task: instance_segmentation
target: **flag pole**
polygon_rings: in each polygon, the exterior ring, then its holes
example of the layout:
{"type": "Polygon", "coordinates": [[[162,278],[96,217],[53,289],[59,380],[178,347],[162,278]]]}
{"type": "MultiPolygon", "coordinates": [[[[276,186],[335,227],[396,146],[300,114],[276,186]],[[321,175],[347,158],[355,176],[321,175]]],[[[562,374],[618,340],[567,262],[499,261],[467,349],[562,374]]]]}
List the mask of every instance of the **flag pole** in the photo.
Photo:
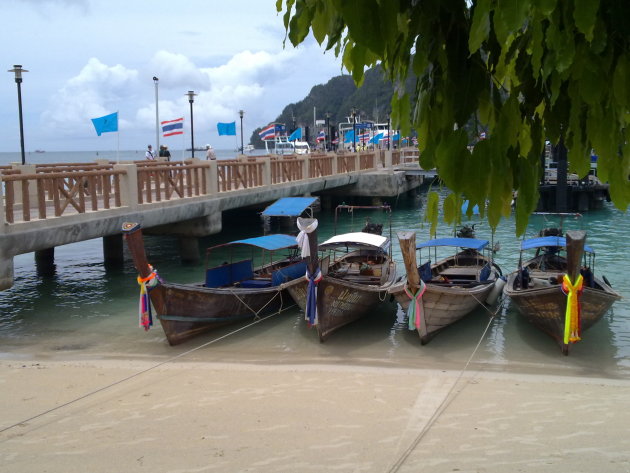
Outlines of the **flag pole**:
{"type": "Polygon", "coordinates": [[[182,163],[185,159],[185,146],[184,131],[183,133],[184,128],[182,126],[182,134],[181,132],[182,140],[182,163]]]}
{"type": "Polygon", "coordinates": [[[159,79],[154,76],[153,79],[155,87],[155,111],[156,117],[155,115],[156,137],[156,147],[155,149],[158,154],[159,158],[160,143],[159,136],[159,112],[158,89],[158,85],[159,79]]]}
{"type": "Polygon", "coordinates": [[[118,115],[119,111],[117,110],[116,114],[117,120],[117,164],[120,164],[119,157],[120,140],[119,137],[120,135],[118,123],[118,115]]]}

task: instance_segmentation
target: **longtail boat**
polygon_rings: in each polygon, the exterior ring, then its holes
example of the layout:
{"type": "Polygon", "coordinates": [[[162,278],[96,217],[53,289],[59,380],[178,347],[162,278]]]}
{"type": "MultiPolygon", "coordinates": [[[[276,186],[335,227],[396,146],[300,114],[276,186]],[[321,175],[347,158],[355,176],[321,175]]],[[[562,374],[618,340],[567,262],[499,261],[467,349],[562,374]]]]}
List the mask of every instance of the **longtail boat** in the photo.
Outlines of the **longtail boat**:
{"type": "Polygon", "coordinates": [[[388,290],[407,313],[410,330],[417,330],[422,345],[428,343],[437,333],[470,313],[476,308],[495,301],[500,292],[502,280],[500,268],[494,263],[486,240],[468,237],[438,238],[415,244],[415,232],[405,231],[397,233],[407,273],[388,290]],[[416,263],[416,251],[422,262],[422,250],[433,251],[434,259],[437,259],[437,248],[444,249],[451,254],[433,263],[429,259],[418,267],[416,263]]]}
{"type": "MultiPolygon", "coordinates": [[[[317,220],[298,218],[298,226],[302,231],[298,238],[303,242],[308,262],[307,277],[287,286],[287,290],[304,313],[309,326],[316,327],[320,342],[324,342],[336,330],[367,315],[375,310],[379,303],[389,300],[387,290],[394,283],[396,275],[396,267],[391,255],[391,243],[389,238],[381,235],[363,232],[353,232],[337,235],[317,245],[317,220]]],[[[368,224],[366,228],[373,229],[375,224],[368,224]]]]}
{"type": "MultiPolygon", "coordinates": [[[[294,303],[284,288],[287,283],[304,274],[306,265],[299,256],[295,236],[280,234],[238,240],[209,248],[206,252],[206,262],[205,279],[195,284],[178,284],[165,281],[147,261],[140,225],[136,223],[125,223],[122,228],[136,268],[139,273],[138,281],[141,285],[140,325],[147,329],[152,325],[152,305],[166,335],[167,341],[172,345],[181,343],[197,335],[221,326],[288,308],[294,303]],[[211,255],[221,254],[222,264],[210,266],[211,255]],[[242,259],[242,250],[239,257],[239,248],[252,248],[251,257],[242,259]],[[255,251],[261,256],[256,259],[255,251]]],[[[261,214],[265,219],[295,217],[305,214],[312,216],[317,197],[289,197],[280,199],[267,207],[261,214]]]]}
{"type": "Polygon", "coordinates": [[[581,339],[582,332],[595,324],[621,296],[612,288],[604,275],[601,279],[595,276],[595,251],[585,243],[586,235],[584,231],[567,231],[565,238],[560,230],[552,234],[540,232],[543,236],[522,240],[520,250],[519,268],[508,276],[504,291],[523,316],[535,326],[555,339],[560,346],[563,354],[568,355],[570,346],[581,339]],[[525,252],[534,250],[535,255],[523,262],[525,252]]]}
{"type": "Polygon", "coordinates": [[[140,225],[136,223],[124,223],[122,228],[137,271],[146,296],[141,323],[147,329],[151,325],[149,299],[161,324],[169,344],[176,345],[204,332],[232,323],[283,310],[294,303],[284,289],[286,283],[304,275],[307,264],[299,257],[295,236],[276,234],[234,241],[209,248],[207,253],[218,251],[227,255],[229,248],[246,246],[263,252],[262,265],[253,267],[254,257],[225,262],[216,266],[206,267],[205,280],[195,284],[179,284],[165,281],[149,263],[146,256],[140,225]],[[270,255],[282,250],[287,250],[281,258],[274,258],[270,255]]]}

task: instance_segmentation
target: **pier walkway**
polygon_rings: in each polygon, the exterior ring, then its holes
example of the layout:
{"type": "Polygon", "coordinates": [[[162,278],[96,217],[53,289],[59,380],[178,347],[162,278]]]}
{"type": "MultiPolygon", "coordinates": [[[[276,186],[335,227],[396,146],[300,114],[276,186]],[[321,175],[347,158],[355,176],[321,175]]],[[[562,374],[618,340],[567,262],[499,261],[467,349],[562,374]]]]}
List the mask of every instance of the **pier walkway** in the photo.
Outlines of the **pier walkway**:
{"type": "Polygon", "coordinates": [[[347,194],[354,195],[394,196],[416,187],[422,183],[422,177],[405,175],[418,166],[416,153],[395,150],[353,153],[274,157],[270,156],[242,157],[233,160],[203,161],[196,159],[173,162],[140,161],[121,163],[107,162],[0,166],[0,290],[13,285],[13,256],[34,251],[37,261],[52,264],[55,246],[102,237],[105,262],[122,260],[121,224],[126,221],[140,222],[144,228],[155,233],[170,233],[180,237],[183,259],[198,259],[198,237],[221,232],[222,211],[273,201],[281,197],[307,195],[333,189],[348,188],[347,194]]]}

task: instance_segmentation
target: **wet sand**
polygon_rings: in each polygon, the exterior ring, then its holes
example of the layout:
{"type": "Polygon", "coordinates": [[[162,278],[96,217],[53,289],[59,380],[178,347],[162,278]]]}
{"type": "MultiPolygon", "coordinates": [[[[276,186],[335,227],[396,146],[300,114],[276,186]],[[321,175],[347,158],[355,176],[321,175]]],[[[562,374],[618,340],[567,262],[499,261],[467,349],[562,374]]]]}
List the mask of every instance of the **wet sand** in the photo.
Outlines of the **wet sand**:
{"type": "Polygon", "coordinates": [[[316,472],[327,471],[350,472],[530,472],[630,472],[630,381],[623,380],[477,371],[413,369],[360,366],[353,363],[283,364],[219,363],[176,360],[154,368],[156,363],[134,359],[46,360],[0,360],[0,430],[19,423],[0,434],[0,470],[10,472],[237,472],[316,472]],[[69,404],[27,421],[25,420],[65,404],[69,404]]]}

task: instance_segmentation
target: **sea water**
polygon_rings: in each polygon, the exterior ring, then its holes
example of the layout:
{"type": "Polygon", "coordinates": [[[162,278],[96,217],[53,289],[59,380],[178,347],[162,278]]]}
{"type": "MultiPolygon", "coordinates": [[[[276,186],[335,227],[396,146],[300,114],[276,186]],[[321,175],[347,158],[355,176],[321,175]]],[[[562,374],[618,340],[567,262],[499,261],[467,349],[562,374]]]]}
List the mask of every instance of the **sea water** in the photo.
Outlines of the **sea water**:
{"type": "MultiPolygon", "coordinates": [[[[408,330],[405,315],[397,305],[386,300],[368,317],[339,330],[324,343],[319,343],[316,331],[307,327],[303,313],[295,307],[250,326],[248,322],[227,327],[202,335],[176,347],[168,346],[158,321],[148,333],[138,327],[138,294],[137,275],[126,249],[124,266],[105,270],[101,238],[55,248],[55,269],[53,275],[39,275],[31,253],[14,257],[15,282],[13,288],[0,292],[0,359],[64,359],[127,358],[159,362],[204,345],[179,360],[273,364],[341,363],[389,367],[443,369],[463,368],[470,359],[472,368],[489,371],[543,372],[552,374],[621,377],[630,376],[630,279],[627,273],[630,266],[627,237],[630,233],[630,218],[606,202],[604,208],[564,222],[564,229],[583,229],[587,231],[587,243],[596,250],[595,274],[606,276],[615,290],[623,296],[602,320],[583,334],[583,340],[571,347],[570,357],[563,357],[555,341],[526,322],[505,299],[491,309],[480,307],[464,319],[441,332],[427,345],[421,346],[417,332],[408,330]]],[[[177,238],[168,236],[144,236],[150,261],[164,279],[174,282],[192,283],[203,279],[204,264],[184,265],[180,262],[177,238]]],[[[401,230],[416,230],[418,240],[429,239],[429,227],[423,220],[427,188],[422,187],[417,197],[405,196],[392,200],[391,230],[393,235],[393,252],[400,274],[405,271],[395,233],[401,230]]],[[[501,248],[494,256],[505,275],[516,268],[519,256],[514,217],[502,220],[494,235],[486,223],[473,219],[477,237],[488,239],[501,248]]],[[[263,226],[257,209],[224,212],[223,232],[201,239],[201,249],[236,239],[263,234],[263,226]]],[[[389,223],[381,212],[342,213],[336,223],[333,211],[324,211],[317,213],[319,242],[336,233],[360,230],[368,216],[374,222],[384,222],[384,234],[389,234],[389,223]]],[[[92,154],[70,153],[39,153],[34,157],[49,162],[88,162],[92,154]]],[[[526,235],[532,238],[545,223],[542,216],[531,216],[526,235]]],[[[438,226],[438,237],[452,236],[453,228],[441,222],[438,226]]],[[[0,153],[0,162],[15,162],[20,153],[0,153]]],[[[218,152],[220,158],[233,157],[233,151],[218,152]]]]}

